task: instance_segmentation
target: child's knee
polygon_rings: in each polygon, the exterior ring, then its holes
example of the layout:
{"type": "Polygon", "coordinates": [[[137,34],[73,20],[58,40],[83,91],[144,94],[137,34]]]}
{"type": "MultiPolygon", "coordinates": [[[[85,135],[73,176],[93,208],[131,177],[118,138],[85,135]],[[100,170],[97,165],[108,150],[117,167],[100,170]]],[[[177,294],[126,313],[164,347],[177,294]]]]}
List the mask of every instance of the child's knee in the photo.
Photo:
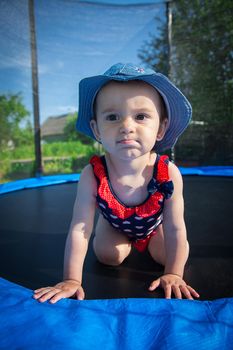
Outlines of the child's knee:
{"type": "Polygon", "coordinates": [[[119,257],[115,257],[111,255],[105,254],[96,254],[96,256],[99,262],[106,265],[113,266],[117,266],[121,264],[123,260],[122,261],[119,257]]]}
{"type": "Polygon", "coordinates": [[[103,247],[99,249],[94,243],[94,250],[97,258],[99,262],[104,263],[102,264],[113,266],[117,266],[121,264],[129,254],[130,253],[130,249],[124,249],[122,246],[120,250],[118,247],[105,248],[103,247]]]}

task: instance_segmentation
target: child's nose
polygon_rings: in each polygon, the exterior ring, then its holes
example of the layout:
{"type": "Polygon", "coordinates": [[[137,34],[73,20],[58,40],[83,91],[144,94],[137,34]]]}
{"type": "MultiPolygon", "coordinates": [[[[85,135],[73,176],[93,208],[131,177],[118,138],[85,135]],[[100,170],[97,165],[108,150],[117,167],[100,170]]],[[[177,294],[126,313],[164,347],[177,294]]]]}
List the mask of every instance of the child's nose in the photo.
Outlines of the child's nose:
{"type": "Polygon", "coordinates": [[[122,132],[128,133],[133,132],[134,128],[134,122],[132,118],[130,117],[125,117],[127,118],[123,118],[120,129],[121,133],[122,132]]]}

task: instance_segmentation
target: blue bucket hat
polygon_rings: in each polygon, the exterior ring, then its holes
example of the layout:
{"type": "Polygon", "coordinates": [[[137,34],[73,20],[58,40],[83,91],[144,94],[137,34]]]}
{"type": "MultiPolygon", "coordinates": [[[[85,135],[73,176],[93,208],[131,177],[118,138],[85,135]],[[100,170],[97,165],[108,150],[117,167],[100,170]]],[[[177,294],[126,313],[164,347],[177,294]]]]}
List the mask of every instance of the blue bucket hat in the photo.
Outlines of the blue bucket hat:
{"type": "Polygon", "coordinates": [[[95,137],[90,126],[90,121],[94,115],[93,107],[95,98],[100,89],[106,84],[111,81],[130,81],[134,80],[146,82],[157,90],[163,98],[167,110],[168,122],[167,128],[164,136],[162,140],[155,143],[155,150],[158,152],[172,148],[176,142],[178,138],[186,128],[191,120],[192,110],[190,103],[178,88],[165,76],[150,69],[144,69],[129,63],[125,64],[121,63],[117,63],[107,70],[104,74],[86,78],[80,81],[79,88],[79,106],[78,117],[76,126],[77,130],[95,139],[95,137]]]}

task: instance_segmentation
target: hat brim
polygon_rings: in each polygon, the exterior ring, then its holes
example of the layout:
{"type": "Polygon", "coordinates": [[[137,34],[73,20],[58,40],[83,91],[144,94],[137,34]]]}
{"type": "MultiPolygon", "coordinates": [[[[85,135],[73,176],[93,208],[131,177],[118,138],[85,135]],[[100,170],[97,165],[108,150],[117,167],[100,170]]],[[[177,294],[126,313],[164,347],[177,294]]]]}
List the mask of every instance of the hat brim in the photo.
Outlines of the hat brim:
{"type": "Polygon", "coordinates": [[[94,100],[99,90],[106,84],[111,81],[124,81],[137,80],[146,82],[157,90],[161,95],[164,100],[167,109],[168,119],[168,125],[164,136],[162,140],[156,142],[155,147],[156,151],[159,152],[172,148],[175,144],[178,138],[188,125],[191,119],[192,111],[191,105],[187,99],[182,93],[167,77],[160,73],[156,73],[154,74],[128,77],[124,77],[124,79],[116,77],[110,77],[102,75],[86,78],[81,81],[79,85],[79,106],[78,117],[76,126],[79,131],[95,139],[95,137],[90,126],[90,121],[93,117],[93,106],[94,100]]]}

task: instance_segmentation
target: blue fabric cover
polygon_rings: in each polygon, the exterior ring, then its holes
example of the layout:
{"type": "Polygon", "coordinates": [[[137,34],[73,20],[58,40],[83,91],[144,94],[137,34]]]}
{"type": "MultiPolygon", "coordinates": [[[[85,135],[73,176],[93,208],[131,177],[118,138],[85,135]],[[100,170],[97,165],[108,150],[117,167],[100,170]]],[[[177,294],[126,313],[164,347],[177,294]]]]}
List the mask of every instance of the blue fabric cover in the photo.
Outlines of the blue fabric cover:
{"type": "MultiPolygon", "coordinates": [[[[30,178],[2,184],[0,184],[0,194],[6,193],[19,190],[32,188],[65,183],[70,182],[76,182],[80,179],[80,174],[64,174],[62,175],[43,176],[36,178],[30,178]]],[[[233,176],[233,166],[207,166],[205,167],[195,167],[189,168],[181,167],[179,168],[183,176],[184,175],[191,175],[214,176],[233,176]]]]}
{"type": "Polygon", "coordinates": [[[59,184],[71,182],[76,182],[80,179],[80,174],[63,174],[61,175],[43,176],[35,178],[30,178],[21,180],[17,180],[15,181],[2,184],[0,184],[0,194],[2,194],[14,191],[33,188],[59,184]]]}
{"type": "Polygon", "coordinates": [[[188,168],[184,167],[179,167],[180,170],[182,175],[192,175],[211,176],[215,176],[232,177],[233,175],[233,166],[203,166],[201,167],[192,167],[188,168]]]}
{"type": "Polygon", "coordinates": [[[81,301],[65,299],[54,305],[47,303],[41,304],[32,298],[32,291],[0,278],[0,349],[46,349],[109,350],[148,350],[152,349],[161,350],[183,350],[206,350],[233,349],[233,298],[220,299],[213,301],[200,301],[153,299],[123,299],[101,300],[87,300],[81,301]]]}

